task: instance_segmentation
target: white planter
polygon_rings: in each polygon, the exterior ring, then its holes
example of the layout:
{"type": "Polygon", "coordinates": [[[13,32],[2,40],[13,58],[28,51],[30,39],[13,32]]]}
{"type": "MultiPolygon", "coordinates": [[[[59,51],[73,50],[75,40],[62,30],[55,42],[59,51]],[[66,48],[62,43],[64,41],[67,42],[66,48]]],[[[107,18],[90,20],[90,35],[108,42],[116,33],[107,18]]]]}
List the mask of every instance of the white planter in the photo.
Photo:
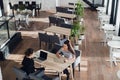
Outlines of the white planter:
{"type": "Polygon", "coordinates": [[[85,39],[85,35],[81,35],[81,38],[82,40],[85,39]]]}
{"type": "Polygon", "coordinates": [[[74,48],[75,50],[79,50],[79,45],[75,45],[74,48]]]}
{"type": "Polygon", "coordinates": [[[79,45],[82,44],[82,39],[79,39],[78,42],[79,45]]]}

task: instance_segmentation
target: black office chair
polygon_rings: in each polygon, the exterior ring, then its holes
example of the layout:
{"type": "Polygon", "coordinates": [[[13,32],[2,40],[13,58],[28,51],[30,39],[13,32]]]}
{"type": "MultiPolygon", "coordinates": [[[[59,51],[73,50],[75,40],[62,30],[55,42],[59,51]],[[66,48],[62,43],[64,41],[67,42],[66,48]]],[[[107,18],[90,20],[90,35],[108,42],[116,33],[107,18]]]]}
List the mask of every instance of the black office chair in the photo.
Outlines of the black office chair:
{"type": "Polygon", "coordinates": [[[26,9],[29,9],[30,6],[29,1],[25,1],[25,5],[26,9]]]}
{"type": "Polygon", "coordinates": [[[56,35],[49,35],[49,49],[54,47],[52,46],[56,43],[60,44],[60,40],[58,36],[56,35]]]}
{"type": "Polygon", "coordinates": [[[50,52],[55,54],[60,50],[62,46],[60,44],[56,43],[55,43],[52,49],[49,50],[50,52]]]}
{"type": "Polygon", "coordinates": [[[56,26],[60,26],[61,24],[65,24],[65,20],[62,18],[57,18],[57,21],[56,26]]]}
{"type": "Polygon", "coordinates": [[[31,4],[33,8],[34,10],[36,7],[36,2],[34,1],[33,0],[31,4]]]}
{"type": "Polygon", "coordinates": [[[56,8],[56,12],[58,12],[67,13],[68,9],[69,8],[57,7],[56,8]]]}
{"type": "Polygon", "coordinates": [[[19,1],[19,5],[23,5],[23,1],[19,1]]]}
{"type": "Polygon", "coordinates": [[[51,24],[56,25],[57,23],[57,18],[54,16],[49,16],[49,26],[53,25],[51,24]]]}
{"type": "Polygon", "coordinates": [[[75,53],[76,58],[73,64],[72,63],[73,70],[73,74],[74,76],[75,67],[78,66],[78,70],[80,71],[80,66],[81,58],[81,54],[82,54],[80,50],[75,50],[76,55],[75,53]]]}
{"type": "Polygon", "coordinates": [[[75,5],[76,4],[70,2],[67,4],[71,5],[75,5]]]}
{"type": "Polygon", "coordinates": [[[12,15],[14,16],[14,8],[12,4],[10,3],[12,2],[9,2],[9,6],[12,11],[12,15]]]}
{"type": "Polygon", "coordinates": [[[73,25],[69,24],[61,24],[60,27],[71,29],[72,29],[73,25]]]}
{"type": "Polygon", "coordinates": [[[48,49],[49,37],[46,33],[38,33],[39,42],[40,46],[39,44],[40,50],[42,45],[40,44],[43,42],[44,42],[46,47],[46,49],[48,49]]]}

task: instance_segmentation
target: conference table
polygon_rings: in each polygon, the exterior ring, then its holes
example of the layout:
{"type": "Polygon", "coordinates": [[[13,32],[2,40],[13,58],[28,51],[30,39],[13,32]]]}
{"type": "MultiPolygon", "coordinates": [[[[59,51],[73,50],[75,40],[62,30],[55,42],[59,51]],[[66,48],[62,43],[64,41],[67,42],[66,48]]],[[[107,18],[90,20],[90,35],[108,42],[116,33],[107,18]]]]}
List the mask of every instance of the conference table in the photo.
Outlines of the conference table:
{"type": "Polygon", "coordinates": [[[64,70],[65,69],[69,67],[70,65],[70,69],[72,80],[74,80],[73,76],[72,67],[72,63],[75,61],[73,60],[64,61],[67,59],[64,57],[58,58],[55,54],[48,51],[46,51],[41,49],[36,52],[34,54],[36,58],[34,59],[36,63],[40,64],[41,65],[48,69],[54,70],[54,71],[58,72],[59,76],[59,79],[61,80],[61,76],[64,70]],[[40,54],[40,51],[46,52],[47,54],[47,59],[43,61],[42,61],[39,59],[38,58],[40,54]]]}

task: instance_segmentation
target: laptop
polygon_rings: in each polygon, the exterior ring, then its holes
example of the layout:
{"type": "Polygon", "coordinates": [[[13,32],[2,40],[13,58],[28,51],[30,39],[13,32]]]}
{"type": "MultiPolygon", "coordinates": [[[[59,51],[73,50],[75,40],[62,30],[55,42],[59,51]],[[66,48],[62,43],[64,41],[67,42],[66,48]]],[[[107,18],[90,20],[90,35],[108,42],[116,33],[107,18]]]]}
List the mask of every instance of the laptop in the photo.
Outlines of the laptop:
{"type": "Polygon", "coordinates": [[[47,59],[47,54],[49,54],[43,51],[40,51],[40,55],[39,55],[38,59],[43,61],[47,59]]]}

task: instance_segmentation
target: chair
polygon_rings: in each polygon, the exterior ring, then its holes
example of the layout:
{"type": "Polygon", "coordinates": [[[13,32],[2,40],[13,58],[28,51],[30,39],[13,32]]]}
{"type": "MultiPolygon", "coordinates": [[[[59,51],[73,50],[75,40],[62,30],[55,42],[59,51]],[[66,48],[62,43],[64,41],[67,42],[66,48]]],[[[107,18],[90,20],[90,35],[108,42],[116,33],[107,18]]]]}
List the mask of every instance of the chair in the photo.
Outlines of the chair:
{"type": "Polygon", "coordinates": [[[31,80],[59,80],[59,77],[57,77],[51,78],[46,75],[41,75],[43,76],[38,77],[34,75],[30,75],[32,74],[29,75],[31,80]]]}
{"type": "Polygon", "coordinates": [[[56,7],[56,12],[58,12],[67,13],[68,9],[68,8],[56,7]]]}
{"type": "Polygon", "coordinates": [[[19,5],[23,5],[23,1],[19,1],[19,5]]]}
{"type": "Polygon", "coordinates": [[[28,78],[30,77],[26,74],[27,73],[22,70],[22,69],[15,67],[13,67],[13,70],[16,76],[17,76],[16,80],[30,79],[28,78]]]}
{"type": "Polygon", "coordinates": [[[65,23],[65,20],[61,18],[56,18],[57,20],[56,26],[60,26],[60,25],[65,23]]]}
{"type": "Polygon", "coordinates": [[[69,24],[61,24],[60,26],[64,28],[72,29],[73,25],[69,24]]]}
{"type": "Polygon", "coordinates": [[[68,2],[70,3],[67,4],[71,5],[75,5],[75,3],[68,2]]]}
{"type": "Polygon", "coordinates": [[[21,15],[21,16],[18,22],[18,27],[19,25],[18,30],[22,29],[20,28],[27,29],[29,26],[29,15],[28,13],[25,17],[25,15],[21,15]]]}
{"type": "Polygon", "coordinates": [[[52,53],[56,54],[62,46],[59,44],[55,43],[53,47],[50,51],[52,53]]]}
{"type": "Polygon", "coordinates": [[[30,5],[29,2],[29,1],[25,1],[25,6],[28,10],[30,5]]]}
{"type": "Polygon", "coordinates": [[[74,74],[75,68],[77,65],[80,72],[80,68],[81,56],[81,51],[79,50],[75,50],[76,56],[75,62],[72,64],[73,68],[73,76],[74,74]]]}
{"type": "Polygon", "coordinates": [[[41,42],[44,42],[46,47],[47,47],[48,50],[49,37],[46,33],[38,33],[39,41],[39,45],[40,43],[39,47],[41,48],[41,42]]]}
{"type": "Polygon", "coordinates": [[[53,44],[57,43],[60,44],[60,40],[58,36],[56,35],[49,35],[49,49],[53,47],[53,44]]]}
{"type": "Polygon", "coordinates": [[[33,0],[31,4],[33,9],[37,8],[36,7],[36,2],[34,1],[33,0]]]}
{"type": "Polygon", "coordinates": [[[12,2],[9,2],[9,6],[12,11],[12,15],[14,16],[14,8],[11,3],[12,2]]]}
{"type": "Polygon", "coordinates": [[[53,16],[49,16],[49,26],[51,26],[51,24],[56,25],[57,23],[57,18],[53,16]]]}

